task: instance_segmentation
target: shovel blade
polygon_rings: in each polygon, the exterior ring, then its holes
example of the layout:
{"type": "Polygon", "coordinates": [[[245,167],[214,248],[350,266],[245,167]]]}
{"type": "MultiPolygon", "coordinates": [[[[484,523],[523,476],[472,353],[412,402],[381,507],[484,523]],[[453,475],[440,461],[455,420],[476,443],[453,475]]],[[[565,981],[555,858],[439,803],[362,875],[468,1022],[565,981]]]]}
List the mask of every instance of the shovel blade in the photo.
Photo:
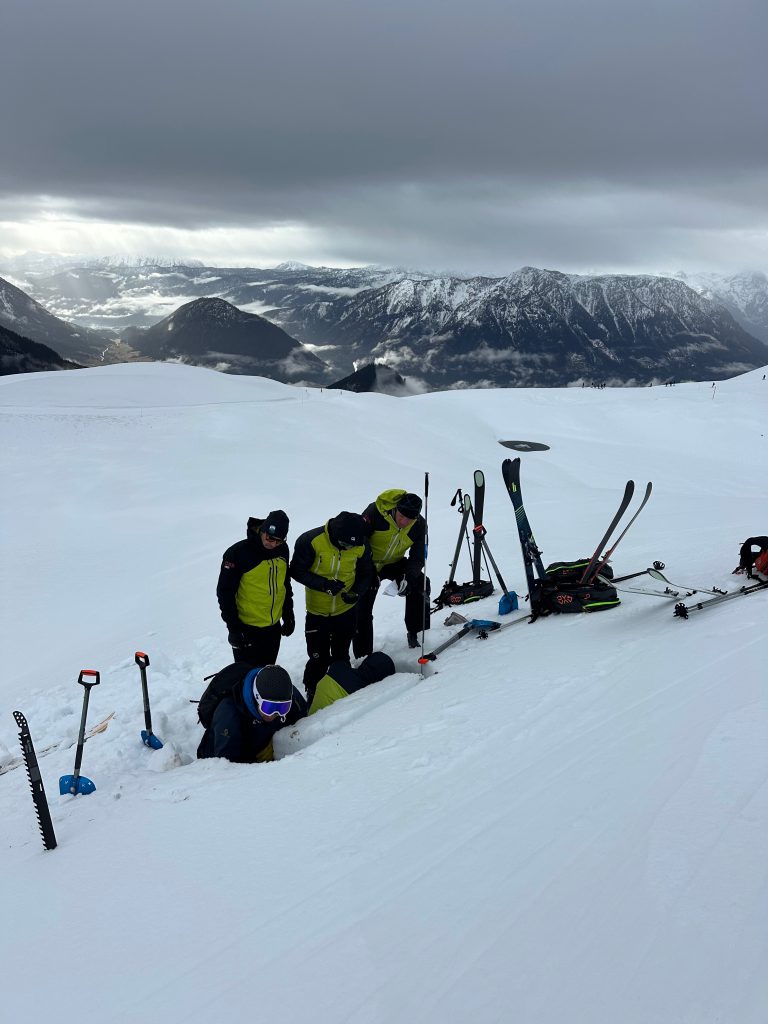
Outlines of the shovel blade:
{"type": "Polygon", "coordinates": [[[498,612],[501,616],[507,614],[519,609],[517,593],[513,591],[505,594],[499,600],[498,612]]]}
{"type": "Polygon", "coordinates": [[[81,776],[76,779],[74,775],[66,775],[59,778],[59,791],[61,795],[87,795],[95,791],[96,787],[94,783],[86,777],[81,776]]]}
{"type": "Polygon", "coordinates": [[[141,738],[143,743],[147,746],[153,749],[158,750],[163,747],[163,742],[155,735],[151,731],[145,730],[141,730],[141,738]]]}
{"type": "Polygon", "coordinates": [[[465,624],[468,620],[463,615],[453,610],[448,617],[444,621],[444,625],[450,625],[465,624]]]}

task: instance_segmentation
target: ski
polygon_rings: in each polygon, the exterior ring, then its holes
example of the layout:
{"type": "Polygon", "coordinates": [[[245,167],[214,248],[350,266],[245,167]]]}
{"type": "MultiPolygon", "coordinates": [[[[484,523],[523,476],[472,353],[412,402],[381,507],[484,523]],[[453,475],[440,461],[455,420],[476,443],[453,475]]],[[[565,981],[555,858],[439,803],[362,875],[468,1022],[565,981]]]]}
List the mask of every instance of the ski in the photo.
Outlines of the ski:
{"type": "MultiPolygon", "coordinates": [[[[97,734],[105,731],[108,727],[110,722],[115,716],[116,712],[113,711],[101,721],[88,729],[85,736],[85,741],[97,734]]],[[[17,757],[0,766],[0,775],[11,771],[21,766],[24,762],[23,757],[17,757]]],[[[38,757],[43,757],[59,749],[63,748],[66,741],[62,741],[48,745],[39,752],[38,757]]],[[[69,743],[68,748],[74,744],[69,743]]]]}
{"type": "Polygon", "coordinates": [[[474,631],[479,639],[487,639],[491,633],[495,633],[514,625],[529,621],[529,615],[526,613],[514,619],[503,623],[494,620],[474,619],[469,621],[452,637],[430,652],[419,658],[419,664],[423,665],[436,660],[438,655],[466,636],[474,631]]]}
{"type": "Polygon", "coordinates": [[[473,581],[481,580],[482,529],[484,510],[485,484],[484,473],[477,469],[474,473],[474,502],[472,510],[474,527],[473,532],[473,581]]]}
{"type": "Polygon", "coordinates": [[[672,587],[677,587],[683,590],[688,590],[693,594],[698,592],[705,593],[715,596],[721,596],[727,592],[721,590],[704,588],[700,586],[696,586],[682,585],[669,581],[656,567],[646,570],[651,577],[672,587]]]}
{"type": "Polygon", "coordinates": [[[650,498],[652,490],[652,484],[650,481],[646,486],[645,493],[640,505],[623,530],[616,540],[604,554],[593,573],[592,578],[602,571],[609,561],[614,552],[623,538],[634,523],[650,498]]]}
{"type": "Polygon", "coordinates": [[[36,814],[45,850],[55,849],[57,844],[44,787],[27,720],[21,712],[14,711],[13,715],[19,730],[19,740],[21,745],[36,814]]]}
{"type": "Polygon", "coordinates": [[[522,497],[520,479],[520,464],[522,460],[518,457],[513,460],[505,459],[502,465],[502,475],[510,498],[512,502],[522,552],[529,597],[532,601],[537,589],[534,568],[540,580],[545,577],[545,571],[541,557],[541,552],[535,541],[525,509],[522,497]]]}
{"type": "Polygon", "coordinates": [[[682,602],[676,605],[674,611],[674,616],[686,619],[689,617],[689,613],[695,610],[702,610],[712,606],[738,597],[747,596],[756,592],[768,589],[768,581],[762,581],[749,586],[743,586],[739,590],[717,595],[708,600],[695,603],[690,605],[686,605],[682,602]]]}
{"type": "Polygon", "coordinates": [[[623,496],[619,506],[612,520],[600,541],[585,569],[580,580],[581,585],[588,583],[596,571],[601,559],[601,555],[609,539],[630,503],[634,492],[634,481],[630,480],[626,483],[623,496]]]}

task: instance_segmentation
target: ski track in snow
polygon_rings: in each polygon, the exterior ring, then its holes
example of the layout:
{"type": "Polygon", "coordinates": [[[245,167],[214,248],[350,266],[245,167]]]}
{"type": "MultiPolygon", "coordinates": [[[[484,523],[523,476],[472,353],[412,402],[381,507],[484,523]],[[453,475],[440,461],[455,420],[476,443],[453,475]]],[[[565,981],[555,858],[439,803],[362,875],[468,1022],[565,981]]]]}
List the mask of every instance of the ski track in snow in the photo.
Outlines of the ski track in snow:
{"type": "MultiPolygon", "coordinates": [[[[628,478],[654,481],[653,498],[615,555],[618,574],[664,559],[669,576],[734,590],[738,546],[747,534],[765,532],[764,384],[761,371],[719,385],[713,401],[709,382],[633,391],[455,392],[403,400],[316,392],[183,367],[146,365],[0,379],[4,479],[13,484],[1,554],[9,585],[3,592],[4,676],[0,686],[0,766],[19,757],[13,708],[27,715],[39,756],[59,848],[43,853],[23,767],[1,775],[2,903],[10,928],[1,950],[11,984],[0,993],[1,1018],[131,1022],[148,1014],[174,1023],[271,1014],[285,1020],[628,1024],[763,1024],[768,1017],[765,836],[768,823],[768,732],[763,645],[768,600],[762,594],[675,620],[671,603],[627,592],[619,609],[599,615],[551,617],[479,640],[469,635],[419,673],[417,652],[406,649],[400,600],[378,596],[375,643],[395,658],[397,674],[276,735],[274,764],[247,766],[197,760],[196,704],[206,676],[230,660],[214,594],[221,552],[242,534],[247,516],[285,506],[291,517],[291,539],[344,508],[359,509],[389,485],[420,491],[425,467],[430,469],[430,573],[436,594],[454,549],[459,518],[448,503],[457,486],[470,487],[474,468],[485,469],[488,542],[509,587],[525,593],[512,509],[501,480],[499,436],[525,436],[552,444],[551,452],[523,455],[522,493],[545,563],[590,552],[628,478]],[[58,796],[58,775],[71,773],[83,693],[75,680],[81,667],[102,671],[89,703],[89,726],[115,711],[106,729],[85,744],[82,771],[98,788],[90,797],[58,796]],[[136,649],[148,651],[153,730],[166,744],[159,752],[142,746],[143,717],[136,649]],[[462,424],[446,446],[446,424],[462,424]]],[[[305,656],[301,631],[284,641],[280,660],[299,681],[305,656]]],[[[498,594],[472,607],[472,615],[497,619],[498,594]]],[[[451,635],[435,613],[428,649],[451,635]]],[[[303,588],[296,587],[297,621],[303,615],[303,588]]],[[[470,578],[466,552],[456,577],[470,578]]]]}

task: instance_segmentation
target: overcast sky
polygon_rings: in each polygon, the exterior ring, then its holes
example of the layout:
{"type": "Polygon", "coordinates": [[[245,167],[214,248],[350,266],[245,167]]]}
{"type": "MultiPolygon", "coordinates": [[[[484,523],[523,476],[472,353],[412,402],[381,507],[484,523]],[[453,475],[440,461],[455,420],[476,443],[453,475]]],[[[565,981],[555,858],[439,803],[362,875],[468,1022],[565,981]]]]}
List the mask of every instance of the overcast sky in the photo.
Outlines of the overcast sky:
{"type": "Polygon", "coordinates": [[[287,259],[330,264],[375,263],[468,273],[504,274],[526,264],[570,271],[768,270],[768,8],[766,0],[382,0],[67,0],[2,0],[0,79],[0,254],[41,251],[194,257],[211,263],[265,265],[287,259]]]}

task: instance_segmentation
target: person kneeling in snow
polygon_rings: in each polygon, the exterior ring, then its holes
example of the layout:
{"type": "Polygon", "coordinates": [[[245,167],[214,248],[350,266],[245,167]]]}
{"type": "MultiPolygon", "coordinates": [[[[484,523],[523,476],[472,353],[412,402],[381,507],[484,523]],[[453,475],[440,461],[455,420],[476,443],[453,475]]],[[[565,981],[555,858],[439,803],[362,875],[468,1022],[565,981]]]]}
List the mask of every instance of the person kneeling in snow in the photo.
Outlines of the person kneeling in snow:
{"type": "Polygon", "coordinates": [[[364,659],[358,668],[352,668],[347,661],[335,661],[331,663],[326,673],[319,682],[309,711],[310,715],[344,697],[382,679],[395,673],[395,667],[391,658],[383,652],[374,652],[364,659]]]}
{"type": "Polygon", "coordinates": [[[301,693],[293,686],[288,672],[280,666],[268,665],[261,668],[252,668],[241,661],[225,667],[215,675],[200,700],[198,710],[199,720],[206,730],[197,750],[197,758],[222,757],[234,762],[250,763],[273,760],[272,737],[283,725],[291,725],[307,715],[307,704],[301,693]]]}

